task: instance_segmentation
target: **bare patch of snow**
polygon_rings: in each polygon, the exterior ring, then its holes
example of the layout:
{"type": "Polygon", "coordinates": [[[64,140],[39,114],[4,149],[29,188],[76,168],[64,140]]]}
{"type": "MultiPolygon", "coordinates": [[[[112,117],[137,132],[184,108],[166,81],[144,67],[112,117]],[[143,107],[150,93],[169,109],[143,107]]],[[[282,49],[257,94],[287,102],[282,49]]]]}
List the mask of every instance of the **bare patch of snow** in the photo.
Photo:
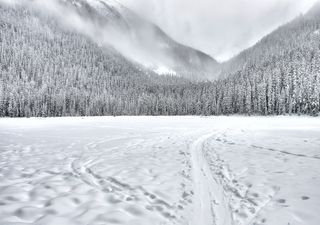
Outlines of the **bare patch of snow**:
{"type": "Polygon", "coordinates": [[[101,0],[86,0],[89,5],[96,9],[100,9],[104,8],[103,4],[99,1],[101,0]]]}
{"type": "Polygon", "coordinates": [[[86,0],[91,6],[97,9],[101,9],[105,8],[104,4],[103,3],[107,4],[109,6],[117,9],[121,9],[123,7],[120,2],[119,2],[116,0],[86,0]]]}
{"type": "Polygon", "coordinates": [[[110,6],[117,8],[122,8],[123,6],[119,1],[115,0],[99,0],[109,5],[110,6]]]}
{"type": "Polygon", "coordinates": [[[158,68],[153,70],[153,71],[159,75],[173,75],[173,76],[177,75],[175,71],[168,68],[164,66],[159,66],[158,68]]]}

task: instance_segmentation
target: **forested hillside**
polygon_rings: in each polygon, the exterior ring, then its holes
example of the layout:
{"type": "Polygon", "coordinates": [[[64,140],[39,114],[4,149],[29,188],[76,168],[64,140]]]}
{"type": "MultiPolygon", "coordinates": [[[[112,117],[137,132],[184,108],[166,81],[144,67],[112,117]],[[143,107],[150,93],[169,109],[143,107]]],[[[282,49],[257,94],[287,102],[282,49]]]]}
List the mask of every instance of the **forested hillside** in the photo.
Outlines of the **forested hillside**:
{"type": "Polygon", "coordinates": [[[1,7],[0,19],[0,69],[0,111],[1,116],[51,116],[74,115],[101,115],[119,113],[140,113],[135,111],[143,103],[144,94],[149,86],[158,85],[169,83],[173,84],[177,83],[184,84],[184,80],[177,78],[170,78],[170,83],[166,78],[144,71],[124,58],[111,48],[105,49],[98,46],[79,34],[63,30],[51,18],[39,17],[32,12],[19,7],[15,9],[11,8],[1,7]]]}
{"type": "Polygon", "coordinates": [[[57,116],[137,115],[198,115],[245,114],[275,115],[292,113],[317,115],[320,111],[320,26],[319,11],[314,9],[308,15],[299,17],[266,37],[255,46],[239,55],[239,64],[233,67],[227,77],[218,81],[197,83],[177,77],[167,76],[159,76],[131,62],[110,47],[102,47],[77,32],[63,28],[53,19],[23,7],[8,7],[0,4],[0,117],[57,116]]]}
{"type": "Polygon", "coordinates": [[[250,49],[244,51],[228,62],[221,66],[222,77],[228,77],[225,82],[230,84],[225,86],[227,93],[234,92],[232,98],[236,105],[228,105],[232,110],[249,113],[277,114],[292,113],[314,113],[319,112],[320,75],[320,5],[318,2],[306,15],[298,17],[293,21],[283,26],[264,38],[258,43],[250,49]],[[231,81],[236,81],[237,83],[230,86],[231,81]]]}
{"type": "MultiPolygon", "coordinates": [[[[75,28],[82,33],[89,37],[95,42],[102,46],[111,45],[125,57],[161,75],[167,73],[196,81],[201,81],[209,79],[213,80],[217,78],[214,73],[219,64],[210,56],[200,51],[184,45],[174,40],[170,37],[159,27],[153,23],[142,18],[130,9],[126,7],[116,0],[46,0],[60,11],[65,11],[62,13],[53,12],[55,16],[63,24],[67,23],[59,18],[66,15],[75,14],[80,23],[72,18],[67,17],[67,22],[69,19],[69,27],[75,28]]],[[[46,2],[38,4],[41,9],[46,7],[49,12],[52,11],[46,2]]]]}

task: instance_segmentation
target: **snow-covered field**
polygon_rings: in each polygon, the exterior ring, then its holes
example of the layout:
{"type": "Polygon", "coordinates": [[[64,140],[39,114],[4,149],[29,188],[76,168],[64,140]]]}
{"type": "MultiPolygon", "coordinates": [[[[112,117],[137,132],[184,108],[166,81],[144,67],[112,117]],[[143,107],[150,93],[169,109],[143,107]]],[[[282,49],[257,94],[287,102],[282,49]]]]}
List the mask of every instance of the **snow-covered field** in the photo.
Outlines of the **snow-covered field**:
{"type": "Polygon", "coordinates": [[[320,225],[320,119],[307,117],[115,117],[98,118],[0,119],[0,225],[25,224],[48,225],[104,225],[115,224],[138,225],[162,225],[166,224],[193,225],[235,225],[263,224],[276,225],[320,225]]]}

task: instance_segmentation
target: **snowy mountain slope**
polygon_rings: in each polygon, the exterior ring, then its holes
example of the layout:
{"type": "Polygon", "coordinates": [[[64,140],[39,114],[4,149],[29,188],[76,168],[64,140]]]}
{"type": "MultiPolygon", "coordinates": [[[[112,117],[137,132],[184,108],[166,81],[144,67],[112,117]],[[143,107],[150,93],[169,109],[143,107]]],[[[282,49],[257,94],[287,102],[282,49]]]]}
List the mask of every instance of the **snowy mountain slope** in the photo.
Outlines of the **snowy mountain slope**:
{"type": "Polygon", "coordinates": [[[290,61],[298,61],[302,59],[308,61],[310,57],[312,57],[319,48],[319,36],[314,35],[320,27],[320,3],[318,2],[311,8],[309,12],[280,27],[276,30],[263,38],[256,44],[252,47],[245,50],[238,55],[226,62],[221,64],[218,76],[225,78],[247,68],[253,67],[257,68],[262,67],[272,61],[284,62],[288,56],[290,61]]]}
{"type": "Polygon", "coordinates": [[[218,63],[208,55],[192,48],[183,45],[173,40],[162,30],[157,26],[143,19],[138,15],[115,0],[48,0],[44,1],[40,0],[23,0],[17,1],[15,5],[21,4],[26,8],[30,8],[37,9],[39,13],[50,16],[68,29],[88,37],[100,46],[106,49],[115,50],[129,60],[138,65],[143,69],[154,71],[164,71],[163,68],[167,71],[174,71],[170,75],[176,74],[178,76],[187,78],[193,80],[203,80],[214,79],[213,75],[218,63]]]}
{"type": "Polygon", "coordinates": [[[125,56],[131,59],[157,72],[159,68],[165,68],[169,71],[173,71],[179,75],[190,79],[197,80],[214,79],[213,75],[218,63],[208,55],[192,48],[180,44],[172,39],[162,30],[157,26],[143,19],[132,11],[122,5],[118,2],[113,0],[103,1],[105,0],[62,0],[65,4],[74,6],[79,14],[85,19],[89,18],[95,22],[100,24],[100,29],[108,29],[109,33],[104,33],[99,35],[109,36],[116,34],[115,40],[108,43],[125,56]]]}
{"type": "Polygon", "coordinates": [[[311,111],[313,115],[317,115],[320,107],[320,35],[318,35],[320,27],[320,13],[319,6],[317,3],[306,15],[302,15],[291,22],[282,26],[275,31],[265,37],[258,43],[227,62],[222,64],[219,68],[220,72],[220,84],[222,87],[222,96],[226,99],[221,107],[227,106],[227,110],[233,113],[244,111],[251,113],[264,111],[264,114],[290,114],[295,113],[299,114],[307,111],[311,111]]]}
{"type": "MultiPolygon", "coordinates": [[[[153,64],[157,67],[152,69],[152,63],[163,59],[163,51],[157,55],[157,49],[148,51],[139,45],[139,39],[144,40],[146,46],[154,47],[153,43],[158,43],[162,49],[166,46],[172,51],[174,45],[159,28],[154,38],[150,38],[150,32],[144,27],[151,27],[147,24],[140,29],[138,24],[145,24],[135,14],[125,13],[127,9],[115,3],[107,8],[101,3],[87,1],[56,0],[21,0],[36,4],[34,8],[23,5],[0,5],[0,117],[58,116],[139,115],[209,115],[232,114],[257,114],[261,115],[298,114],[318,115],[320,110],[320,75],[319,22],[314,15],[318,15],[316,10],[309,16],[302,17],[274,32],[255,47],[244,52],[242,56],[230,63],[238,69],[225,79],[213,82],[192,82],[182,77],[179,72],[165,65],[153,64]],[[149,69],[136,62],[151,62],[149,69]],[[150,52],[156,57],[147,57],[150,52]],[[169,76],[159,76],[155,73],[169,76]],[[54,5],[58,1],[61,5],[54,5]],[[138,34],[142,38],[135,38],[138,34]],[[159,42],[149,40],[160,40],[159,42]]],[[[194,79],[204,76],[201,72],[190,69],[185,76],[194,79]]],[[[189,48],[178,49],[176,56],[189,54],[189,48]]],[[[170,56],[161,62],[171,62],[170,56]]],[[[206,61],[202,60],[199,65],[206,61]]]]}
{"type": "MultiPolygon", "coordinates": [[[[155,102],[154,97],[167,101],[161,87],[190,83],[183,78],[160,76],[149,70],[144,69],[124,57],[112,48],[102,47],[85,35],[82,35],[68,27],[64,28],[50,15],[45,15],[18,5],[14,7],[0,5],[0,114],[10,116],[38,116],[48,114],[52,116],[64,115],[107,114],[111,115],[114,110],[122,113],[137,106],[147,111],[146,102],[155,102]],[[80,111],[72,109],[75,105],[80,111]],[[126,104],[130,102],[130,106],[126,104]]],[[[66,15],[63,20],[70,19],[66,15]]],[[[134,110],[138,114],[141,110],[134,110]]]]}

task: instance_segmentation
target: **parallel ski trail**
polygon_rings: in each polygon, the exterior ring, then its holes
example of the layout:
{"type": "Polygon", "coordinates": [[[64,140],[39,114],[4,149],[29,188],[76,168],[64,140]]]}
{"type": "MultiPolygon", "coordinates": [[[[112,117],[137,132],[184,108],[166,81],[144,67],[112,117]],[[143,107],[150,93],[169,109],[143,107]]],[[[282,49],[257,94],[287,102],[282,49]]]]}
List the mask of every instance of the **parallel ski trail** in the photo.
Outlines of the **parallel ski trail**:
{"type": "Polygon", "coordinates": [[[192,144],[191,149],[191,157],[193,173],[194,185],[194,209],[192,221],[192,225],[221,225],[232,224],[232,217],[228,206],[228,202],[224,195],[223,188],[214,178],[207,162],[204,156],[203,150],[204,142],[208,139],[215,134],[211,133],[200,137],[192,144]]]}

